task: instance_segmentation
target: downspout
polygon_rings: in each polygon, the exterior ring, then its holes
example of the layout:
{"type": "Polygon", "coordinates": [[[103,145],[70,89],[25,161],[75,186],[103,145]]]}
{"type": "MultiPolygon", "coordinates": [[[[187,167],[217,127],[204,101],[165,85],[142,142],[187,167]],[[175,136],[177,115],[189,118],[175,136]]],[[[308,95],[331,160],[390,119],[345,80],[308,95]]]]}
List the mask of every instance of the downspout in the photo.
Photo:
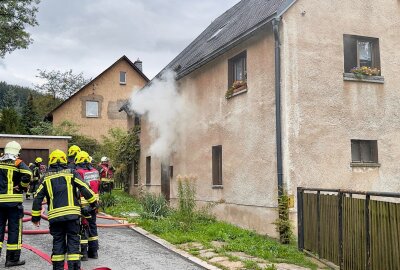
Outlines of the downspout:
{"type": "Polygon", "coordinates": [[[278,199],[283,195],[283,167],[282,162],[283,164],[282,157],[282,135],[281,112],[281,51],[280,44],[281,46],[279,35],[279,31],[280,17],[275,17],[272,22],[275,42],[275,94],[276,116],[276,140],[277,170],[278,192],[278,199]]]}

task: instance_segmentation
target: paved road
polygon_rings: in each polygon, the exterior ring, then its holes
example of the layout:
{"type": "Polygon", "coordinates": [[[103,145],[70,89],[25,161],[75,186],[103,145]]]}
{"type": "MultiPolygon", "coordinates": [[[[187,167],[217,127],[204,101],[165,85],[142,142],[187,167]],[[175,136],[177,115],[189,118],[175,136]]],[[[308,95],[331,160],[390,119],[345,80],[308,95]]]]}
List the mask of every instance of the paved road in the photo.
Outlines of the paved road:
{"type": "MultiPolygon", "coordinates": [[[[82,262],[82,269],[87,270],[91,270],[97,267],[104,266],[111,268],[113,270],[124,270],[129,269],[136,270],[149,270],[153,269],[162,270],[198,270],[204,269],[190,262],[139,234],[129,229],[121,228],[105,229],[101,228],[99,231],[100,242],[99,259],[82,262]]],[[[51,265],[29,250],[23,249],[21,257],[27,261],[26,266],[17,267],[18,270],[41,270],[52,269],[51,265]]],[[[52,238],[50,235],[23,235],[23,242],[32,246],[50,255],[51,254],[52,238]]],[[[0,260],[0,269],[4,268],[5,254],[3,249],[3,255],[0,260]]],[[[24,224],[24,229],[35,229],[30,221],[24,224]]],[[[24,202],[25,210],[31,210],[31,201],[24,202]]],[[[48,229],[48,223],[42,220],[41,229],[48,229]]],[[[99,220],[102,223],[113,223],[113,221],[99,220]]]]}

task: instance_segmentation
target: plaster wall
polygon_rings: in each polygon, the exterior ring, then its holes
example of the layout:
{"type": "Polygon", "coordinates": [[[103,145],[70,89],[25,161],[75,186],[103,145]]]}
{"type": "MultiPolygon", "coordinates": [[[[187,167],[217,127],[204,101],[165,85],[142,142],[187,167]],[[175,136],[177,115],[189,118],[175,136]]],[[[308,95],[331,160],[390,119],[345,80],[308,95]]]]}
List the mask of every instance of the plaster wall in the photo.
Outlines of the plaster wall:
{"type": "Polygon", "coordinates": [[[57,125],[66,120],[78,124],[79,128],[81,134],[92,137],[100,141],[103,135],[108,135],[109,128],[120,128],[124,130],[128,130],[127,123],[127,116],[125,112],[118,112],[122,106],[130,96],[133,89],[139,89],[144,86],[146,82],[132,67],[128,62],[121,60],[99,77],[65,102],[63,105],[53,112],[53,124],[57,125]],[[85,102],[90,100],[99,102],[99,117],[91,118],[86,117],[86,111],[85,102]],[[119,79],[120,71],[126,72],[126,85],[121,85],[119,79]]]}
{"type": "Polygon", "coordinates": [[[290,192],[295,194],[297,186],[320,188],[334,188],[373,191],[400,192],[400,168],[397,163],[400,158],[400,105],[400,78],[398,74],[400,63],[400,55],[398,51],[400,40],[400,2],[393,0],[374,1],[370,0],[338,1],[298,0],[283,17],[281,34],[282,44],[282,70],[284,130],[284,180],[290,192]],[[384,76],[384,84],[344,81],[343,77],[344,67],[343,34],[356,35],[379,38],[382,76],[384,76]],[[351,139],[378,140],[378,157],[381,167],[371,168],[363,167],[359,168],[351,167],[351,139]]]}
{"type": "MultiPolygon", "coordinates": [[[[199,69],[178,81],[178,87],[188,109],[187,114],[182,118],[178,149],[171,154],[170,163],[174,171],[171,183],[171,202],[175,202],[177,194],[177,176],[191,175],[196,177],[197,198],[201,203],[222,201],[214,210],[219,218],[247,228],[255,229],[261,233],[276,235],[273,223],[276,218],[277,194],[275,138],[274,50],[273,36],[270,25],[256,35],[199,69]],[[228,88],[228,60],[245,50],[247,51],[247,76],[248,92],[226,100],[225,95],[228,88]],[[222,145],[222,189],[212,185],[212,146],[222,145]]],[[[149,155],[148,150],[152,140],[149,129],[144,118],[142,122],[140,174],[141,184],[145,183],[145,158],[149,155]]],[[[159,185],[161,161],[152,157],[152,184],[159,185]]],[[[151,190],[160,190],[160,186],[146,187],[151,190]]]]}

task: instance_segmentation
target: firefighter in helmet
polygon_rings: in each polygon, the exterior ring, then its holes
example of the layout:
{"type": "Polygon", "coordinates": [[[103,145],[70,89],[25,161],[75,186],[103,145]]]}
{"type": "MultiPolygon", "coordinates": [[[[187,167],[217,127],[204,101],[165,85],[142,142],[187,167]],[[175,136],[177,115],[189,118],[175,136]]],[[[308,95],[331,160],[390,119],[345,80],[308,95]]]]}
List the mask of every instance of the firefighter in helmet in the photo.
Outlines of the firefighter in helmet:
{"type": "Polygon", "coordinates": [[[20,144],[15,141],[11,141],[5,145],[4,154],[0,158],[0,253],[3,243],[6,224],[8,223],[8,235],[5,267],[24,265],[25,261],[20,259],[22,243],[22,219],[24,215],[22,203],[23,201],[23,190],[26,190],[31,179],[32,173],[28,166],[19,158],[19,153],[21,149],[20,144]]]}
{"type": "Polygon", "coordinates": [[[33,177],[31,182],[30,183],[29,189],[27,193],[26,194],[26,198],[29,199],[31,194],[32,195],[34,196],[39,185],[39,181],[41,177],[41,168],[43,161],[41,157],[38,157],[34,160],[36,161],[29,166],[29,167],[33,174],[33,177]]]}
{"type": "Polygon", "coordinates": [[[53,270],[60,270],[64,269],[64,260],[67,259],[69,270],[80,270],[80,237],[79,235],[81,210],[77,190],[82,194],[93,209],[97,208],[97,200],[90,188],[84,183],[78,173],[67,166],[67,155],[62,151],[57,149],[50,154],[49,159],[49,167],[47,171],[43,176],[43,180],[38,189],[32,205],[32,221],[36,227],[40,225],[42,202],[45,196],[48,204],[48,219],[50,226],[50,233],[53,237],[53,247],[51,260],[53,264],[53,270]]]}
{"type": "MultiPolygon", "coordinates": [[[[81,228],[81,252],[82,256],[81,260],[86,260],[89,258],[98,259],[98,237],[96,221],[96,210],[91,208],[85,198],[81,196],[82,217],[81,228]]],[[[94,193],[97,200],[99,198],[100,178],[98,170],[92,166],[90,162],[91,160],[89,155],[86,151],[82,151],[77,154],[75,158],[76,170],[84,181],[91,189],[94,193]]]]}
{"type": "Polygon", "coordinates": [[[75,158],[77,154],[81,151],[80,147],[76,145],[73,145],[69,147],[68,152],[68,167],[71,169],[75,169],[75,158]]]}
{"type": "Polygon", "coordinates": [[[109,158],[104,156],[104,157],[101,158],[101,161],[99,169],[101,180],[101,193],[107,192],[111,193],[111,191],[113,188],[113,175],[114,169],[109,163],[109,158]]]}

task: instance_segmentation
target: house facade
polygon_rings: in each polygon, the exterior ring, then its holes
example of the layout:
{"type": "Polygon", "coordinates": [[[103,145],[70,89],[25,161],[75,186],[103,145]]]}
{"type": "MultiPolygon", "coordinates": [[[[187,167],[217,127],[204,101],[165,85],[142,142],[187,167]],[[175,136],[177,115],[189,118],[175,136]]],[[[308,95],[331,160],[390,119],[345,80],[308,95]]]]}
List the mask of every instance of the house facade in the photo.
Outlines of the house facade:
{"type": "Polygon", "coordinates": [[[144,86],[148,82],[148,78],[142,73],[142,62],[139,60],[133,63],[124,55],[94,79],[86,85],[48,114],[48,117],[55,126],[66,120],[78,124],[80,133],[98,140],[107,135],[110,128],[120,128],[124,130],[128,130],[127,117],[125,113],[119,111],[119,109],[130,96],[133,89],[138,89],[144,86]]]}
{"type": "MultiPolygon", "coordinates": [[[[219,202],[213,209],[218,218],[268,235],[277,235],[273,223],[277,218],[278,193],[283,190],[295,198],[297,187],[307,187],[400,192],[398,161],[400,157],[400,105],[400,77],[396,75],[400,65],[400,55],[396,50],[400,41],[400,2],[390,0],[380,1],[323,1],[311,0],[283,1],[243,0],[219,17],[192,43],[165,68],[176,70],[178,91],[192,112],[180,126],[178,145],[166,162],[151,155],[150,148],[153,140],[146,117],[142,117],[141,150],[138,175],[132,177],[131,193],[143,187],[151,192],[163,192],[174,204],[177,196],[177,175],[194,175],[196,179],[197,199],[200,203],[219,202]]],[[[294,203],[291,212],[295,224],[297,210],[294,203]]]]}

